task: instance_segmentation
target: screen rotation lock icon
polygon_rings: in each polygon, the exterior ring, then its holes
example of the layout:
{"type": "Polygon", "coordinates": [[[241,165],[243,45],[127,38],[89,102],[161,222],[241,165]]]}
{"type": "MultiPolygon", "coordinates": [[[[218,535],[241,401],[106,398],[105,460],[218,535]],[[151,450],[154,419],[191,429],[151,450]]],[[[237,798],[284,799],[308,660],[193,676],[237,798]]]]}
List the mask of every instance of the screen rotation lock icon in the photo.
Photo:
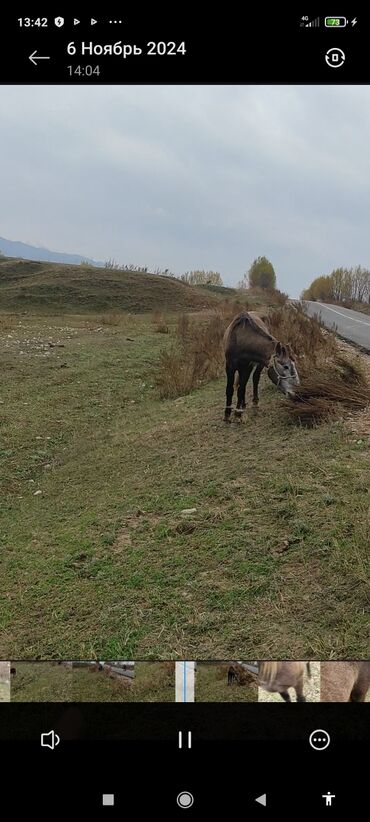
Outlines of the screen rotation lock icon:
{"type": "Polygon", "coordinates": [[[332,68],[337,68],[343,66],[346,58],[344,51],[341,48],[335,47],[328,50],[325,55],[325,60],[328,66],[332,68]]]}

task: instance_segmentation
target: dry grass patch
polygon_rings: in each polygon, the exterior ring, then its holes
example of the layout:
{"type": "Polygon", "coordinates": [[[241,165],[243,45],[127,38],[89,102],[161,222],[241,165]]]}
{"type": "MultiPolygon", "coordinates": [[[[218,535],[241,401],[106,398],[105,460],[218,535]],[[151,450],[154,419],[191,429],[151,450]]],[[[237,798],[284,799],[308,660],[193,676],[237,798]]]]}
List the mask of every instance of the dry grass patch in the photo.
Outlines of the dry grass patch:
{"type": "Polygon", "coordinates": [[[345,412],[355,412],[365,409],[370,403],[370,385],[363,367],[360,358],[349,359],[337,354],[332,359],[329,365],[329,376],[322,376],[320,371],[313,371],[312,376],[304,379],[292,401],[284,401],[284,407],[291,420],[306,425],[311,426],[330,419],[337,418],[345,412]]]}
{"type": "Polygon", "coordinates": [[[296,357],[298,370],[301,378],[305,379],[315,370],[323,368],[328,359],[337,352],[337,345],[335,335],[329,332],[324,333],[319,320],[306,316],[302,303],[295,306],[286,306],[283,310],[278,309],[269,313],[268,323],[271,333],[282,343],[289,343],[296,357]]]}
{"type": "Polygon", "coordinates": [[[155,331],[158,333],[168,334],[170,329],[169,330],[169,325],[167,320],[161,311],[155,311],[152,316],[152,321],[155,331]]]}
{"type": "Polygon", "coordinates": [[[228,298],[220,302],[218,309],[199,314],[191,315],[183,313],[179,315],[176,331],[174,345],[168,350],[162,351],[159,359],[156,377],[156,383],[161,399],[181,397],[200,387],[209,381],[219,378],[224,373],[224,361],[223,338],[227,326],[238,313],[249,309],[248,302],[228,298]]]}
{"type": "Polygon", "coordinates": [[[161,398],[173,398],[183,396],[208,381],[219,377],[223,371],[224,357],[222,345],[223,336],[227,323],[222,313],[217,311],[206,318],[200,317],[190,317],[184,314],[180,315],[176,332],[176,341],[170,349],[161,352],[157,368],[156,383],[161,398]]]}
{"type": "Polygon", "coordinates": [[[198,662],[196,675],[195,700],[198,702],[257,702],[258,694],[257,681],[255,677],[236,662],[224,661],[226,662],[214,663],[198,662]],[[228,681],[228,669],[232,665],[237,675],[237,680],[234,680],[229,686],[228,681]]]}

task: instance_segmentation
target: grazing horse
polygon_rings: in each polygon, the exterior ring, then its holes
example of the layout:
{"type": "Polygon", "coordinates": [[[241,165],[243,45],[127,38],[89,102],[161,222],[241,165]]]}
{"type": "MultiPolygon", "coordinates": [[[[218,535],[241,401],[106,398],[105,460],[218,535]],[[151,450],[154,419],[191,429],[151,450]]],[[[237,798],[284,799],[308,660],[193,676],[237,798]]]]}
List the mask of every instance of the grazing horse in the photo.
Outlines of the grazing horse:
{"type": "Polygon", "coordinates": [[[321,662],[321,702],[364,702],[368,691],[370,687],[370,661],[337,661],[333,662],[321,662]]]}
{"type": "Polygon", "coordinates": [[[267,318],[262,319],[254,312],[245,311],[236,316],[226,330],[224,337],[227,382],[226,393],[225,422],[230,422],[236,372],[238,373],[236,417],[240,420],[246,405],[245,393],[248,380],[253,370],[253,402],[256,406],[259,402],[258,387],[262,370],[266,367],[269,378],[286,396],[294,396],[295,388],[299,383],[299,379],[293,354],[288,343],[284,345],[271,335],[266,324],[267,318]]]}
{"type": "Polygon", "coordinates": [[[228,681],[228,685],[230,685],[234,682],[237,681],[237,673],[235,667],[232,665],[231,665],[228,670],[228,676],[227,674],[228,681]]]}
{"type": "Polygon", "coordinates": [[[305,669],[309,677],[311,677],[310,662],[279,661],[275,662],[258,662],[258,684],[265,690],[269,692],[278,692],[285,702],[292,702],[288,690],[291,687],[295,689],[297,702],[305,702],[306,700],[303,691],[305,669]]]}

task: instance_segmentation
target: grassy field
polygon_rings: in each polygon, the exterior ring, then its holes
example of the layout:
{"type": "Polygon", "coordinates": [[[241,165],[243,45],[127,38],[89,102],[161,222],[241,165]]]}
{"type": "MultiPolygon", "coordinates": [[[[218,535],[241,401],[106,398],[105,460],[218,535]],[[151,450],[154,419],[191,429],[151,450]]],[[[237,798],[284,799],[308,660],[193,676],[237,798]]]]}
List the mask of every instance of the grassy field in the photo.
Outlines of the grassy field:
{"type": "Polygon", "coordinates": [[[33,310],[38,313],[49,315],[64,311],[71,313],[88,313],[111,310],[131,311],[136,313],[151,311],[156,309],[175,310],[197,310],[212,306],[220,296],[217,290],[213,293],[212,288],[201,289],[187,285],[176,279],[142,272],[121,271],[77,265],[67,265],[52,263],[2,258],[0,262],[0,296],[2,309],[12,311],[33,310]]]}
{"type": "Polygon", "coordinates": [[[173,663],[147,662],[135,662],[135,702],[175,702],[175,668],[173,663]]]}
{"type": "Polygon", "coordinates": [[[86,701],[96,702],[101,701],[106,702],[110,701],[127,702],[173,702],[175,698],[175,689],[174,668],[168,663],[140,662],[135,664],[135,672],[133,680],[124,677],[118,678],[109,678],[104,671],[93,672],[85,668],[73,668],[73,677],[72,695],[75,702],[86,701]]]}
{"type": "Polygon", "coordinates": [[[72,679],[72,700],[75,702],[129,702],[134,701],[134,679],[130,679],[125,677],[109,677],[105,671],[93,671],[87,668],[73,668],[72,679]]]}
{"type": "MultiPolygon", "coordinates": [[[[221,286],[191,286],[173,277],[160,276],[142,271],[126,271],[88,266],[51,263],[0,257],[0,298],[2,310],[27,313],[31,310],[40,315],[57,315],[61,312],[90,315],[95,312],[110,312],[121,311],[137,313],[159,310],[165,311],[200,310],[214,306],[221,300],[228,299],[234,300],[237,295],[235,289],[221,286]]],[[[248,300],[255,305],[266,304],[266,297],[262,298],[259,288],[248,294],[248,300]]]]}
{"type": "Polygon", "coordinates": [[[0,394],[1,447],[0,451],[2,591],[0,609],[0,655],[4,658],[200,658],[359,657],[368,655],[369,593],[369,447],[367,439],[352,436],[342,423],[325,424],[313,430],[290,426],[285,418],[278,392],[263,376],[259,411],[248,410],[244,425],[223,426],[225,380],[219,379],[180,399],[159,401],[155,384],[155,367],[161,348],[171,345],[171,334],[156,334],[150,315],[120,314],[110,317],[93,314],[33,315],[0,314],[0,341],[2,352],[2,384],[0,394]],[[182,514],[183,509],[197,509],[190,515],[182,514]]]}
{"type": "MultiPolygon", "coordinates": [[[[311,668],[311,678],[305,677],[304,694],[308,702],[316,702],[320,701],[320,663],[315,661],[310,662],[311,668]]],[[[270,693],[259,687],[258,690],[258,702],[283,702],[282,698],[279,693],[270,693]]],[[[293,702],[296,702],[296,694],[292,687],[289,691],[290,697],[293,702]]]]}
{"type": "MultiPolygon", "coordinates": [[[[87,668],[77,667],[70,668],[50,662],[15,662],[16,673],[11,682],[11,700],[25,702],[33,701],[42,702],[173,702],[175,698],[175,682],[174,663],[146,662],[135,664],[135,675],[133,679],[122,677],[109,677],[105,671],[94,671],[87,668]]],[[[4,683],[0,683],[0,702],[10,698],[4,683]]]]}
{"type": "Polygon", "coordinates": [[[195,684],[195,702],[257,702],[258,694],[257,684],[253,682],[243,685],[235,683],[228,685],[227,680],[227,674],[230,663],[226,663],[214,664],[198,663],[195,684]]]}
{"type": "Polygon", "coordinates": [[[26,702],[67,702],[72,701],[72,670],[63,665],[58,665],[51,662],[37,662],[29,663],[24,661],[12,663],[16,668],[16,674],[11,681],[11,701],[26,702]]]}

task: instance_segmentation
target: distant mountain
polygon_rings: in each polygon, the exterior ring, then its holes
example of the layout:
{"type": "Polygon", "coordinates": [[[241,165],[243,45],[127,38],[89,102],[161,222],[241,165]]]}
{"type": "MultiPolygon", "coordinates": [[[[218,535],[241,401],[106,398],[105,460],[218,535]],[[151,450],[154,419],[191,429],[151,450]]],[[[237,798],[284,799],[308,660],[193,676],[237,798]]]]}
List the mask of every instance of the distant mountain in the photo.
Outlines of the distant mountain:
{"type": "Polygon", "coordinates": [[[7,257],[12,257],[38,261],[42,261],[71,264],[80,264],[82,261],[87,262],[97,267],[103,267],[104,263],[100,261],[95,261],[85,256],[60,252],[56,252],[43,248],[36,247],[19,241],[10,241],[0,236],[0,252],[7,257]]]}

